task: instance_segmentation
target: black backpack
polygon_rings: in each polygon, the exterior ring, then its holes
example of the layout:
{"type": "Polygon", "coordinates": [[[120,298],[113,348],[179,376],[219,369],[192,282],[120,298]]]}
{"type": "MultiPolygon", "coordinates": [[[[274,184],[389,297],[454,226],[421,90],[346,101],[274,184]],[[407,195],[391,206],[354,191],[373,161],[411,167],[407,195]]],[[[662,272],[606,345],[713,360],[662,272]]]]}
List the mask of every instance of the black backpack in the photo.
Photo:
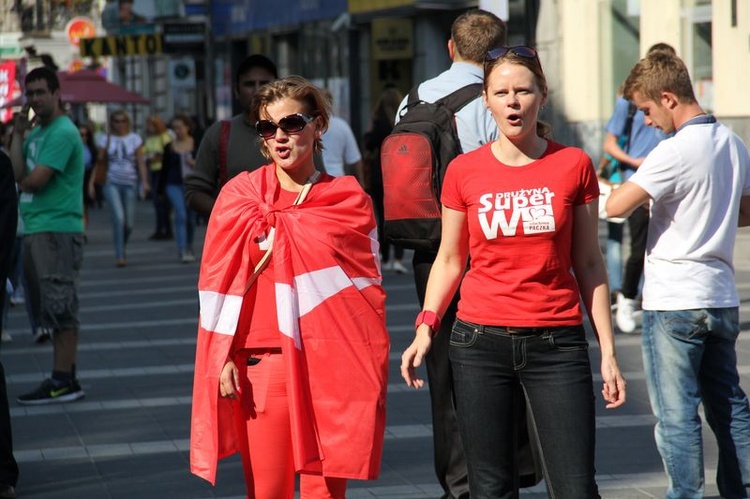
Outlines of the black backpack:
{"type": "Polygon", "coordinates": [[[441,235],[441,214],[440,193],[446,169],[451,160],[463,152],[456,130],[455,113],[481,95],[482,83],[476,83],[461,88],[433,103],[429,103],[419,100],[416,87],[410,92],[407,103],[391,133],[382,143],[381,152],[384,198],[384,237],[396,245],[406,248],[423,251],[438,251],[441,235]]]}

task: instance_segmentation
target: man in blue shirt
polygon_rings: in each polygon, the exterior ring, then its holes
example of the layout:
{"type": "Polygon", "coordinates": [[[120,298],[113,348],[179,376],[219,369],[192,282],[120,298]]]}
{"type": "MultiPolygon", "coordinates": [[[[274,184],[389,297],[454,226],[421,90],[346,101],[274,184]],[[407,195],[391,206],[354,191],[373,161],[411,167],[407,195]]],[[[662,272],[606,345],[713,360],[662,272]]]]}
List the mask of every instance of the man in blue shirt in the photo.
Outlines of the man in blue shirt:
{"type": "MultiPolygon", "coordinates": [[[[637,110],[633,118],[627,150],[623,150],[619,143],[619,137],[625,133],[626,124],[630,102],[622,97],[618,97],[613,114],[605,128],[604,152],[619,161],[623,182],[629,179],[647,156],[665,136],[661,131],[645,125],[643,111],[637,110]]],[[[637,326],[635,315],[638,290],[643,271],[649,216],[647,206],[634,210],[627,220],[630,236],[630,254],[626,263],[621,287],[617,297],[617,309],[615,320],[618,329],[624,333],[634,333],[637,326]]],[[[622,226],[617,224],[609,224],[609,240],[622,244],[622,226]]],[[[675,53],[672,47],[664,43],[658,43],[649,48],[648,54],[658,50],[675,53]]],[[[613,282],[618,282],[621,276],[609,276],[613,282]]]]}

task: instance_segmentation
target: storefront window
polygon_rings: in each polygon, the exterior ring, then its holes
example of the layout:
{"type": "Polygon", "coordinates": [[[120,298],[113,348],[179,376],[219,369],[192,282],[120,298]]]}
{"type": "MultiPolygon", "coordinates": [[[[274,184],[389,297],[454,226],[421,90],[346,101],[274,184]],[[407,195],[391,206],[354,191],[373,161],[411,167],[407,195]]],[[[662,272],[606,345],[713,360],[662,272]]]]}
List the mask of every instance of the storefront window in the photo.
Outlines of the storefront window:
{"type": "Polygon", "coordinates": [[[696,97],[703,108],[710,112],[713,108],[714,101],[713,90],[712,25],[712,17],[711,0],[683,0],[684,38],[685,52],[683,56],[691,75],[693,81],[696,97]]]}

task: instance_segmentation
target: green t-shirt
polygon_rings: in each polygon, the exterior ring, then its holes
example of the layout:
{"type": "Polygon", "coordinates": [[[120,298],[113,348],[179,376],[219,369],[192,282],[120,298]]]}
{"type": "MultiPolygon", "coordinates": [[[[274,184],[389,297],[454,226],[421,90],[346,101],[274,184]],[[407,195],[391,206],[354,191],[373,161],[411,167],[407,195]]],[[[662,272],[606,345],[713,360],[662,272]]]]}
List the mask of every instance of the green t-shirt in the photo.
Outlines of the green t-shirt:
{"type": "Polygon", "coordinates": [[[38,165],[43,165],[56,171],[46,185],[36,193],[22,193],[19,202],[21,213],[25,227],[25,234],[45,232],[83,232],[83,187],[84,165],[83,144],[78,129],[67,116],[60,116],[47,125],[34,128],[24,142],[23,150],[28,175],[38,165]]]}

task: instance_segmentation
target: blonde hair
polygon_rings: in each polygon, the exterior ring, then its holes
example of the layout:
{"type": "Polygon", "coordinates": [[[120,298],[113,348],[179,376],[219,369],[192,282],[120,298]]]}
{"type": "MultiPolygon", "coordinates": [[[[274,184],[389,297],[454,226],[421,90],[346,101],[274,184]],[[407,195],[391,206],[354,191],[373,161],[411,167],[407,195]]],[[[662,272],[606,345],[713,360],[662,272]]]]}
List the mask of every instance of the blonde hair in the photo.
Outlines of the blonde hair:
{"type": "MultiPolygon", "coordinates": [[[[283,99],[292,99],[304,104],[306,113],[318,119],[321,125],[321,132],[327,131],[331,113],[331,104],[322,90],[301,76],[292,75],[281,79],[270,82],[257,91],[251,105],[251,112],[259,118],[266,113],[266,108],[271,104],[283,99]]],[[[263,139],[259,139],[261,151],[266,158],[270,160],[270,154],[263,139]]],[[[313,151],[318,152],[322,151],[322,137],[316,137],[313,151]]]]}
{"type": "Polygon", "coordinates": [[[624,97],[631,101],[635,92],[639,92],[644,98],[658,102],[661,97],[662,92],[669,92],[675,95],[678,101],[684,104],[695,103],[696,99],[687,67],[681,59],[674,54],[664,50],[658,50],[649,53],[634,66],[624,84],[624,97]]]}
{"type": "Polygon", "coordinates": [[[151,125],[155,128],[156,136],[166,132],[167,128],[163,120],[160,116],[156,115],[152,115],[147,118],[146,123],[151,125]]]}

